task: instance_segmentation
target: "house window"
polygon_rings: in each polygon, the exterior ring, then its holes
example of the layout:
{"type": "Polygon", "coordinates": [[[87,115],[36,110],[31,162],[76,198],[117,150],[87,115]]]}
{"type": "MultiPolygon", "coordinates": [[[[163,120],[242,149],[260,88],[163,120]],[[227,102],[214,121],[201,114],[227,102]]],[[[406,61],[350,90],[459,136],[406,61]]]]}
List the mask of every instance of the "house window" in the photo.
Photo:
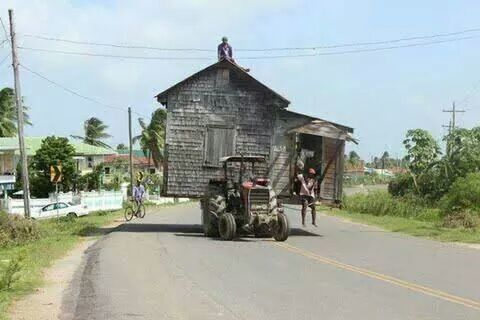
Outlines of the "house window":
{"type": "Polygon", "coordinates": [[[235,148],[235,130],[233,127],[223,126],[207,126],[205,141],[205,145],[204,164],[207,166],[218,166],[220,165],[219,161],[221,157],[233,155],[235,148]]]}
{"type": "Polygon", "coordinates": [[[156,173],[156,169],[154,168],[149,168],[149,173],[151,174],[155,174],[156,173]]]}
{"type": "Polygon", "coordinates": [[[94,162],[93,157],[89,156],[88,158],[87,156],[87,167],[89,168],[93,168],[94,164],[94,162]]]}
{"type": "Polygon", "coordinates": [[[104,167],[104,171],[106,175],[110,174],[111,172],[111,171],[110,167],[104,167]]]}

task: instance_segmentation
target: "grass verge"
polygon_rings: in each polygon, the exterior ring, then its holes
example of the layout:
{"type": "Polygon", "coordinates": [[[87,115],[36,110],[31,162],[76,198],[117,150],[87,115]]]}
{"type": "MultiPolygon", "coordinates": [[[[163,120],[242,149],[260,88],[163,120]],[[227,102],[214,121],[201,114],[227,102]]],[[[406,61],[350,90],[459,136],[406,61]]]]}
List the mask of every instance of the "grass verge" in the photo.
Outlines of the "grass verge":
{"type": "Polygon", "coordinates": [[[351,212],[346,210],[331,209],[322,211],[329,215],[338,216],[352,221],[380,227],[383,229],[394,232],[398,232],[420,237],[424,237],[436,240],[448,242],[480,243],[480,231],[478,228],[474,229],[456,228],[446,228],[441,226],[441,221],[424,221],[413,218],[383,215],[381,216],[371,214],[351,212]]]}
{"type": "Polygon", "coordinates": [[[0,320],[7,319],[7,309],[13,300],[34,291],[34,289],[42,285],[42,270],[63,256],[77,244],[81,239],[91,235],[100,227],[110,223],[116,219],[123,216],[123,210],[109,212],[102,212],[92,213],[87,216],[74,219],[55,219],[39,221],[37,223],[40,234],[40,238],[20,245],[13,245],[0,248],[0,263],[5,264],[21,255],[21,267],[19,271],[16,275],[17,279],[9,289],[0,290],[0,320]]]}

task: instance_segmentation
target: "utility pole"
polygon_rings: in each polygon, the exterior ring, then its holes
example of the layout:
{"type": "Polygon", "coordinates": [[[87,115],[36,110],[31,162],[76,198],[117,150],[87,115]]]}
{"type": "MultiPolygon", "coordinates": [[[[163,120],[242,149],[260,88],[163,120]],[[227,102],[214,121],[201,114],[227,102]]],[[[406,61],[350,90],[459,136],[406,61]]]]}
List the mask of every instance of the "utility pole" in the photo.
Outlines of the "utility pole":
{"type": "Polygon", "coordinates": [[[19,142],[20,154],[22,169],[22,181],[23,187],[24,209],[25,218],[30,218],[30,197],[29,182],[27,158],[24,140],[24,117],[22,100],[18,67],[19,65],[17,53],[16,37],[13,13],[12,9],[8,10],[9,15],[12,58],[12,63],[14,74],[15,99],[16,103],[18,125],[17,123],[19,142]]]}
{"type": "Polygon", "coordinates": [[[133,165],[133,158],[132,139],[132,128],[131,113],[131,109],[132,108],[128,107],[128,118],[129,138],[129,160],[130,174],[130,178],[131,190],[130,190],[132,197],[133,195],[134,182],[133,165]]]}
{"type": "Polygon", "coordinates": [[[452,109],[447,110],[443,110],[443,112],[452,113],[452,116],[450,124],[450,131],[452,131],[455,129],[456,125],[456,113],[463,113],[467,111],[463,110],[458,110],[457,111],[456,106],[454,101],[452,104],[452,109]]]}

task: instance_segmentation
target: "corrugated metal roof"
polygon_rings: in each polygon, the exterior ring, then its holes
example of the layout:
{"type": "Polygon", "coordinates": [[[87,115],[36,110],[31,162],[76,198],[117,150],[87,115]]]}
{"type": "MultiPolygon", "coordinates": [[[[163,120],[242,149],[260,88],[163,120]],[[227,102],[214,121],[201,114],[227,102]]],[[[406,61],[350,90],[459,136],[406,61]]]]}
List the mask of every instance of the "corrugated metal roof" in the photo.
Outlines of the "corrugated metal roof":
{"type": "MultiPolygon", "coordinates": [[[[89,145],[81,142],[70,140],[69,141],[75,149],[76,155],[104,155],[115,154],[117,153],[113,150],[101,147],[89,145]]],[[[46,137],[25,137],[25,143],[26,151],[28,156],[33,156],[40,147],[42,142],[46,137]]],[[[0,138],[0,150],[13,150],[17,154],[19,154],[19,143],[17,137],[11,137],[7,138],[3,137],[4,138],[0,138]]]]}

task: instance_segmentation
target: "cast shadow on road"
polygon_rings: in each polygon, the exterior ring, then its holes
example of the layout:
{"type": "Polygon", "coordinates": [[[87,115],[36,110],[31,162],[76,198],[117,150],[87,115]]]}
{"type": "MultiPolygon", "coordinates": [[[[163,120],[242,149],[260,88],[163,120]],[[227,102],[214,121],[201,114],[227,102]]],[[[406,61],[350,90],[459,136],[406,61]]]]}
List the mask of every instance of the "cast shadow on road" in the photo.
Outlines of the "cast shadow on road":
{"type": "MultiPolygon", "coordinates": [[[[97,228],[88,230],[88,235],[104,235],[110,233],[120,232],[145,233],[170,233],[176,236],[189,237],[204,237],[202,226],[197,224],[159,224],[137,223],[125,223],[113,228],[97,228]]],[[[317,237],[322,237],[322,235],[298,228],[291,228],[290,236],[317,237]]],[[[252,235],[246,234],[242,234],[241,237],[255,239],[252,235]]]]}

